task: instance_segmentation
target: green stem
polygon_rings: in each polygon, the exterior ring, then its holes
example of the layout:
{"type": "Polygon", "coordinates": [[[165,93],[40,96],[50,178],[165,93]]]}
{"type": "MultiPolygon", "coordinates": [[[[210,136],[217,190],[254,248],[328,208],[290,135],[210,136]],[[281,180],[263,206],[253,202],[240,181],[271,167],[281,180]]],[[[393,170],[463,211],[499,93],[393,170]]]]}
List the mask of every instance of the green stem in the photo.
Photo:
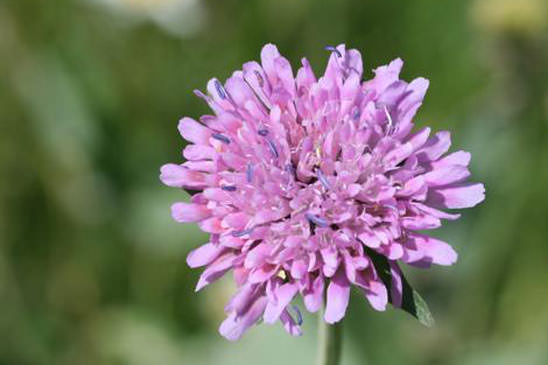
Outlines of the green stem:
{"type": "Polygon", "coordinates": [[[338,365],[340,360],[342,344],[342,321],[331,325],[325,322],[323,318],[323,311],[317,316],[319,317],[318,324],[318,352],[317,365],[338,365]]]}

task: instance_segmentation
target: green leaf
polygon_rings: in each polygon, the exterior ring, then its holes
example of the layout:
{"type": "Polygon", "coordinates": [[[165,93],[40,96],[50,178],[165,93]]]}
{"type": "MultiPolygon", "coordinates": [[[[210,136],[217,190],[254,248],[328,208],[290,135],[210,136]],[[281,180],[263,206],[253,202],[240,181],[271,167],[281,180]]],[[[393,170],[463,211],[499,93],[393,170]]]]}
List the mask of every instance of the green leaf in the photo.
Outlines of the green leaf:
{"type": "MultiPolygon", "coordinates": [[[[435,322],[426,302],[415,289],[413,289],[405,277],[402,272],[402,287],[403,291],[402,296],[402,304],[401,309],[407,312],[416,318],[420,323],[429,328],[433,326],[435,322]]],[[[390,303],[392,303],[391,293],[392,277],[389,263],[386,257],[366,247],[365,249],[367,253],[372,260],[376,270],[387,289],[390,303]]]]}

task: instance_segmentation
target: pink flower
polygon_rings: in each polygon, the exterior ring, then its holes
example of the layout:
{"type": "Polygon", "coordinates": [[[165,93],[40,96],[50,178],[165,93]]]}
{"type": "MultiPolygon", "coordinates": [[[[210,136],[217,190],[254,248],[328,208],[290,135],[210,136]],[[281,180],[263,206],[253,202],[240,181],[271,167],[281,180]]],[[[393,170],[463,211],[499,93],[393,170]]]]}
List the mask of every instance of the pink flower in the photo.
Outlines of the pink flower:
{"type": "Polygon", "coordinates": [[[262,317],[267,324],[280,320],[288,333],[300,335],[301,314],[291,301],[300,294],[308,311],[315,312],[322,306],[326,295],[325,322],[333,323],[343,319],[348,305],[351,285],[358,288],[375,310],[384,311],[389,298],[388,291],[371,259],[371,252],[387,257],[392,274],[391,301],[396,307],[402,303],[402,280],[397,261],[424,268],[432,264],[451,265],[457,261],[457,253],[446,243],[417,232],[440,227],[443,219],[454,220],[460,216],[440,209],[473,207],[484,199],[484,186],[478,183],[467,183],[470,154],[461,150],[444,156],[450,146],[450,133],[439,132],[431,136],[429,127],[412,133],[414,115],[421,104],[428,86],[427,79],[418,78],[409,83],[398,79],[403,62],[399,59],[376,69],[374,78],[362,82],[362,61],[359,51],[342,46],[327,48],[331,53],[324,75],[318,79],[305,58],[295,77],[289,61],[281,56],[274,45],[268,44],[261,50],[261,63],[247,62],[223,84],[216,79],[209,80],[206,94],[196,91],[210,106],[215,114],[202,116],[200,122],[184,117],[179,124],[179,132],[190,144],[183,149],[184,163],[163,165],[160,178],[165,185],[196,191],[189,203],[177,203],[172,206],[172,217],[179,222],[196,222],[203,231],[210,233],[210,241],[189,254],[187,261],[190,267],[206,266],[195,290],[201,289],[232,270],[238,290],[226,307],[227,318],[220,326],[220,333],[230,340],[236,340],[262,317]]]}

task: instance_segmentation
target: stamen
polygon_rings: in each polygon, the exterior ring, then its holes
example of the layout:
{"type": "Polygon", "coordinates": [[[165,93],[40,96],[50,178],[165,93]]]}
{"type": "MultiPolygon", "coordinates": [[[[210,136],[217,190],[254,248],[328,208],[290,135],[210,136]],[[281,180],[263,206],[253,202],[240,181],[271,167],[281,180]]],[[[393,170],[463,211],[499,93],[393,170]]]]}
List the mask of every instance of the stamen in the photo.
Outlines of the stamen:
{"type": "MultiPolygon", "coordinates": [[[[267,98],[266,100],[260,95],[245,77],[244,78],[245,83],[249,86],[255,96],[260,103],[266,110],[270,110],[271,108],[270,102],[269,102],[267,98]]],[[[256,71],[255,71],[255,72],[259,73],[256,71]]]]}
{"type": "Polygon", "coordinates": [[[294,165],[290,163],[291,164],[287,164],[285,168],[287,172],[293,175],[295,175],[296,171],[294,165]]]}
{"type": "Polygon", "coordinates": [[[285,269],[284,271],[283,269],[279,271],[276,276],[285,281],[287,279],[287,275],[285,271],[285,269]]]}
{"type": "Polygon", "coordinates": [[[384,111],[388,120],[387,133],[391,133],[390,132],[392,128],[393,122],[391,117],[385,105],[384,107],[384,111]]]}
{"type": "Polygon", "coordinates": [[[315,149],[316,157],[319,159],[321,159],[321,146],[318,145],[315,149]]]}
{"type": "Polygon", "coordinates": [[[279,156],[278,150],[277,149],[273,142],[269,139],[266,140],[269,147],[270,151],[275,158],[278,158],[279,156]]]}
{"type": "Polygon", "coordinates": [[[326,227],[330,224],[325,219],[308,212],[306,214],[305,212],[305,217],[312,223],[320,227],[326,227]]]}
{"type": "Polygon", "coordinates": [[[316,170],[318,180],[319,180],[326,190],[330,189],[330,185],[327,179],[319,167],[316,170]]]}
{"type": "Polygon", "coordinates": [[[399,211],[397,207],[389,204],[386,204],[385,207],[391,209],[397,213],[399,213],[399,211]]]}
{"type": "Polygon", "coordinates": [[[222,190],[232,192],[237,190],[237,187],[232,185],[225,185],[221,186],[221,188],[222,190]]]}
{"type": "Polygon", "coordinates": [[[259,135],[263,136],[263,137],[268,135],[269,133],[269,131],[268,130],[263,128],[264,129],[259,129],[258,132],[259,135]]]}
{"type": "Polygon", "coordinates": [[[250,228],[248,229],[247,229],[239,231],[232,231],[231,235],[234,237],[241,237],[248,234],[252,233],[253,229],[254,228],[250,228]]]}
{"type": "Polygon", "coordinates": [[[348,70],[355,72],[358,76],[360,75],[359,71],[354,67],[350,66],[349,68],[348,66],[348,70]]]}
{"type": "Polygon", "coordinates": [[[221,99],[226,99],[226,93],[223,87],[219,81],[217,80],[215,80],[214,83],[218,94],[221,99]]]}
{"type": "Polygon", "coordinates": [[[208,104],[212,101],[210,96],[209,96],[205,94],[201,91],[197,89],[196,89],[192,91],[196,96],[202,99],[208,103],[208,104]]]}
{"type": "Polygon", "coordinates": [[[254,70],[254,73],[256,77],[260,87],[263,88],[264,84],[264,80],[260,73],[256,70],[254,70]]]}
{"type": "Polygon", "coordinates": [[[297,305],[291,305],[291,307],[295,313],[297,317],[297,323],[299,326],[302,325],[303,321],[303,318],[301,313],[297,305]]]}
{"type": "Polygon", "coordinates": [[[336,47],[332,46],[328,46],[330,45],[326,46],[323,48],[327,51],[329,51],[337,54],[338,57],[342,57],[342,55],[339,50],[336,47]]]}
{"type": "Polygon", "coordinates": [[[247,164],[246,174],[246,178],[248,183],[251,183],[253,178],[253,165],[250,163],[247,164]]]}
{"type": "Polygon", "coordinates": [[[230,144],[230,139],[226,136],[222,134],[218,133],[215,133],[211,135],[213,138],[218,140],[226,144],[230,144]]]}

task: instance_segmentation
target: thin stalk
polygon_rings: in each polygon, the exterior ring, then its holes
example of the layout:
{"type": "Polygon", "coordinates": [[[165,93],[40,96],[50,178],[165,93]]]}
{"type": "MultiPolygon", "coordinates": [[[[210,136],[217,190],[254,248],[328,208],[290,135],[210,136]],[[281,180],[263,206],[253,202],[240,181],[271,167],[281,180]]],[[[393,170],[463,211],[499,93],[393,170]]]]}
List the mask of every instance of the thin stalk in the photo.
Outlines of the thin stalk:
{"type": "Polygon", "coordinates": [[[325,322],[323,318],[323,310],[318,316],[318,350],[317,365],[338,365],[341,357],[342,341],[342,321],[331,325],[325,322]]]}

